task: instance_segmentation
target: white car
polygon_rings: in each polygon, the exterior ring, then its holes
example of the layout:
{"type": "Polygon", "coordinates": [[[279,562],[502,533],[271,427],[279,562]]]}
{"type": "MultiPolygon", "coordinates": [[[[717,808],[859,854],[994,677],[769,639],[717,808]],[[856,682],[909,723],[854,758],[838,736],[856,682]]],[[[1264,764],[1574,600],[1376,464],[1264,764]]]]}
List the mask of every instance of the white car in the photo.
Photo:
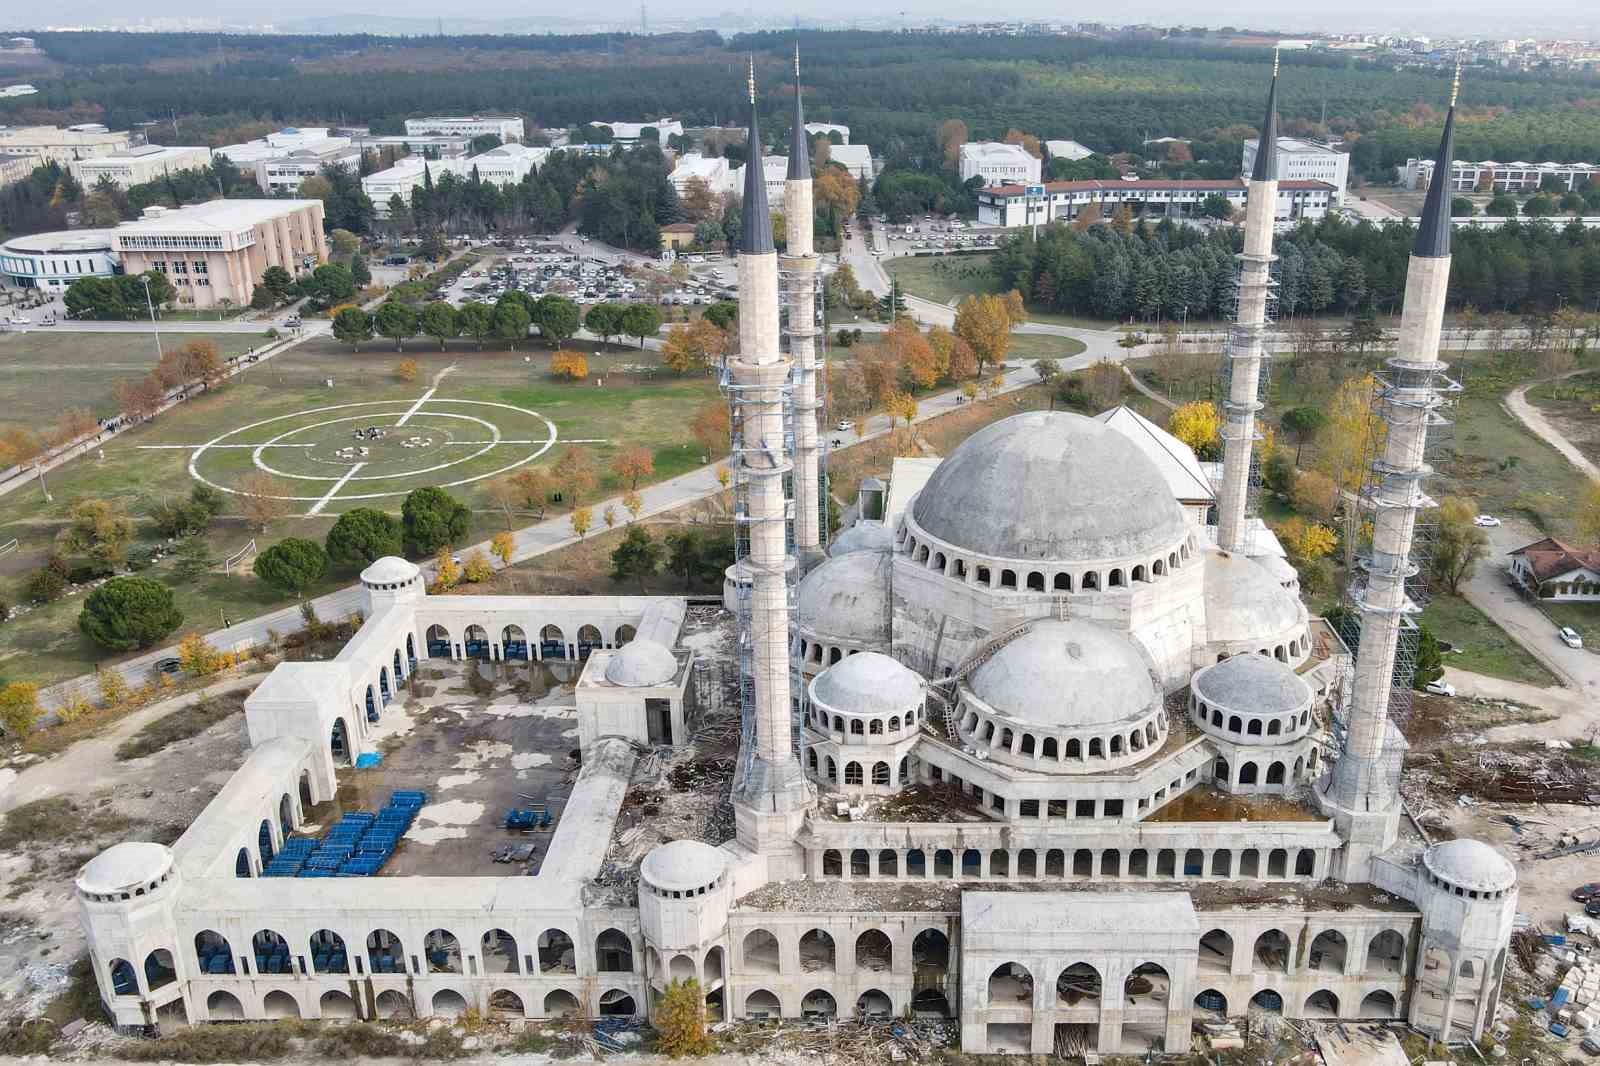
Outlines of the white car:
{"type": "Polygon", "coordinates": [[[836,430],[842,432],[851,430],[855,424],[851,421],[847,420],[840,420],[836,425],[836,430]]]}
{"type": "Polygon", "coordinates": [[[1425,691],[1431,694],[1440,696],[1453,697],[1457,694],[1454,685],[1441,681],[1433,681],[1425,684],[1425,691]]]}
{"type": "Polygon", "coordinates": [[[1582,638],[1575,630],[1570,627],[1563,627],[1558,630],[1558,637],[1568,648],[1580,649],[1584,646],[1582,638]]]}
{"type": "Polygon", "coordinates": [[[31,325],[31,320],[22,316],[12,315],[5,319],[5,324],[16,326],[22,326],[31,325]]]}
{"type": "Polygon", "coordinates": [[[1479,527],[1499,527],[1502,523],[1498,518],[1487,514],[1479,514],[1474,519],[1474,524],[1479,527]]]}

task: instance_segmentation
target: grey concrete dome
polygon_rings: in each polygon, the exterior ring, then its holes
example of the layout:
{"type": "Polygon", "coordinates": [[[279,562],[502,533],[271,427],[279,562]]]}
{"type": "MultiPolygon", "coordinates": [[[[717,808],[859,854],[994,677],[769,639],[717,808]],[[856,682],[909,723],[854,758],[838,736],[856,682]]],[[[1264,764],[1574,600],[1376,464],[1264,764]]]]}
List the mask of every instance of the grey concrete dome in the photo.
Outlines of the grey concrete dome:
{"type": "Polygon", "coordinates": [[[1070,620],[1037,622],[1030,631],[1002,648],[970,677],[971,692],[1001,714],[1043,727],[1067,729],[1125,724],[1148,716],[1161,701],[1149,667],[1137,648],[1124,636],[1091,622],[1070,620]]]}
{"type": "Polygon", "coordinates": [[[863,551],[888,552],[893,550],[893,538],[891,529],[882,522],[862,520],[839,533],[829,544],[827,552],[830,558],[863,551]]]}
{"type": "Polygon", "coordinates": [[[916,498],[912,517],[928,535],[975,554],[1007,559],[1062,561],[1113,560],[1168,553],[1186,535],[1183,513],[1157,466],[1120,432],[1090,418],[1062,412],[1029,412],[1005,419],[974,434],[941,463],[916,498]]]}
{"type": "Polygon", "coordinates": [[[1424,854],[1424,864],[1437,877],[1453,886],[1484,892],[1496,892],[1511,889],[1516,883],[1516,872],[1513,864],[1494,848],[1480,841],[1469,839],[1457,839],[1430,846],[1424,854]]]}
{"type": "Polygon", "coordinates": [[[677,675],[678,662],[671,652],[661,644],[650,639],[635,638],[622,647],[607,664],[604,675],[607,682],[624,687],[646,687],[667,684],[677,675]]]}
{"type": "Polygon", "coordinates": [[[416,565],[402,558],[391,556],[385,556],[376,560],[361,572],[359,580],[368,585],[403,584],[418,576],[420,572],[416,565]]]}
{"type": "Polygon", "coordinates": [[[640,865],[640,876],[645,882],[661,891],[688,891],[711,886],[724,872],[728,861],[722,850],[700,841],[692,840],[677,840],[656,847],[647,854],[640,865]]]}
{"type": "Polygon", "coordinates": [[[160,881],[172,869],[173,857],[169,848],[152,842],[123,842],[106,849],[82,867],[75,882],[82,893],[97,895],[113,895],[145,888],[160,881]]]}
{"type": "Polygon", "coordinates": [[[1312,696],[1309,686],[1286,664],[1266,656],[1255,654],[1240,654],[1202,669],[1192,679],[1193,695],[1208,703],[1230,709],[1253,714],[1272,715],[1298,711],[1308,706],[1312,696]]]}
{"type": "Polygon", "coordinates": [[[1207,639],[1213,642],[1245,642],[1269,639],[1285,632],[1301,621],[1299,601],[1263,567],[1245,556],[1222,552],[1208,552],[1204,558],[1204,600],[1207,639]]]}
{"type": "Polygon", "coordinates": [[[817,637],[870,647],[888,647],[891,638],[888,608],[892,554],[878,552],[854,552],[824,560],[800,582],[797,597],[798,622],[801,630],[817,637]]]}
{"type": "Polygon", "coordinates": [[[890,656],[874,652],[862,652],[845,658],[818,675],[811,683],[811,693],[815,702],[833,711],[858,715],[899,713],[920,705],[924,696],[925,683],[918,675],[890,656]]]}

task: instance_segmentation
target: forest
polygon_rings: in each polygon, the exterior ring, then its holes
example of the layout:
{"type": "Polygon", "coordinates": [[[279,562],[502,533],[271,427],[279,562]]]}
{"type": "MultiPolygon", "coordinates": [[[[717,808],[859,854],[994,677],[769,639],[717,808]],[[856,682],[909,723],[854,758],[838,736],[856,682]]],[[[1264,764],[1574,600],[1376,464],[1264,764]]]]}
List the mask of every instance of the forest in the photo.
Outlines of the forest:
{"type": "MultiPolygon", "coordinates": [[[[594,121],[672,115],[695,127],[740,120],[746,55],[755,53],[766,136],[781,145],[791,112],[793,34],[763,33],[721,39],[715,34],[378,38],[361,36],[254,36],[40,32],[34,37],[58,67],[59,76],[37,77],[39,94],[0,102],[0,123],[100,121],[119,129],[159,120],[216,145],[240,127],[354,122],[393,131],[407,115],[506,111],[524,115],[535,127],[566,128],[594,121]]],[[[809,118],[850,124],[854,142],[867,143],[893,168],[935,172],[941,159],[934,129],[947,118],[964,121],[975,137],[997,137],[1014,128],[1040,138],[1074,138],[1104,153],[1141,150],[1145,137],[1172,136],[1197,140],[1196,164],[1236,163],[1239,141],[1259,123],[1269,59],[1266,51],[1187,42],[840,31],[800,31],[809,118]]],[[[1279,97],[1284,133],[1341,135],[1352,144],[1353,169],[1371,178],[1390,179],[1393,166],[1436,147],[1449,79],[1441,72],[1316,53],[1286,54],[1279,97]]],[[[1470,68],[1464,78],[1456,151],[1458,158],[1600,160],[1600,80],[1593,75],[1504,71],[1485,66],[1470,68]]]]}
{"type": "MultiPolygon", "coordinates": [[[[1124,320],[1223,318],[1230,316],[1236,253],[1243,247],[1240,232],[1232,227],[1208,232],[1167,222],[1153,225],[1124,223],[1076,228],[1058,224],[1043,229],[1036,241],[1024,233],[1004,240],[990,263],[1001,291],[1015,288],[1038,309],[1124,320]]],[[[1539,314],[1569,307],[1587,311],[1600,307],[1600,231],[1540,220],[1489,229],[1459,228],[1454,232],[1449,301],[1454,310],[1470,305],[1485,313],[1539,314]]],[[[1353,225],[1331,216],[1317,223],[1305,222],[1277,240],[1280,315],[1390,313],[1400,307],[1414,230],[1407,226],[1353,225]]]]}

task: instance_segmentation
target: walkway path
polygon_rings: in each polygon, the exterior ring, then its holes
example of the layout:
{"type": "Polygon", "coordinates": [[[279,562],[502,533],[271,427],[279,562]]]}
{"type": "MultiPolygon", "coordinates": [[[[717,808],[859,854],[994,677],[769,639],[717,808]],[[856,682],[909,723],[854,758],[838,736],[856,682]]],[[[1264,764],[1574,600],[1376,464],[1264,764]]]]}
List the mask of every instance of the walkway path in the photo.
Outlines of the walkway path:
{"type": "Polygon", "coordinates": [[[1505,403],[1506,409],[1528,429],[1558,451],[1591,480],[1600,481],[1600,468],[1586,456],[1553,425],[1536,406],[1528,402],[1526,395],[1531,387],[1551,381],[1560,381],[1581,374],[1594,372],[1589,368],[1579,368],[1562,374],[1553,379],[1526,383],[1512,390],[1506,397],[1505,403]]]}

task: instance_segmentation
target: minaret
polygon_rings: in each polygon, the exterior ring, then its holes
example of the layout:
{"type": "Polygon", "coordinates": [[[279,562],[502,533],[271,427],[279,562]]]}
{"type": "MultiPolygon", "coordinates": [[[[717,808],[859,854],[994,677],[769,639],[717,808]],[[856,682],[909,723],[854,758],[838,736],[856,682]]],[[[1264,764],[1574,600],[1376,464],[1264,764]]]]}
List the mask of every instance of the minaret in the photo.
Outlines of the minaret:
{"type": "Polygon", "coordinates": [[[794,62],[795,78],[795,106],[784,201],[787,236],[786,253],[781,262],[788,315],[789,351],[794,363],[794,390],[796,467],[793,480],[795,546],[803,569],[821,559],[823,523],[818,451],[815,289],[818,261],[813,248],[813,186],[800,83],[799,50],[796,43],[794,62]]]}
{"type": "Polygon", "coordinates": [[[746,644],[753,732],[747,732],[741,762],[745,769],[735,784],[734,797],[738,840],[742,845],[767,856],[772,877],[798,876],[803,870],[793,837],[814,794],[792,750],[788,585],[786,579],[788,508],[784,478],[794,469],[787,436],[791,362],[780,351],[778,268],[767,197],[756,110],[752,59],[749,80],[750,116],[737,272],[740,292],[739,355],[728,361],[730,399],[734,407],[732,452],[736,520],[746,527],[749,547],[745,558],[751,577],[750,603],[740,640],[746,644]]]}
{"type": "Polygon", "coordinates": [[[1351,599],[1361,625],[1345,748],[1333,770],[1324,801],[1349,835],[1347,880],[1366,880],[1369,857],[1393,842],[1399,820],[1398,779],[1405,743],[1389,716],[1395,688],[1403,699],[1412,679],[1409,654],[1396,666],[1400,636],[1420,607],[1407,595],[1407,582],[1420,568],[1410,559],[1418,513],[1435,505],[1423,490],[1431,469],[1424,459],[1428,426],[1443,423],[1441,392],[1455,387],[1441,375],[1446,368],[1438,357],[1451,260],[1450,180],[1455,102],[1459,87],[1458,67],[1436,162],[1409,265],[1396,355],[1388,360],[1373,405],[1386,430],[1381,456],[1375,459],[1360,502],[1372,512],[1372,547],[1361,574],[1352,580],[1351,599]]]}
{"type": "Polygon", "coordinates": [[[1277,121],[1276,106],[1278,59],[1275,49],[1272,78],[1253,171],[1249,181],[1244,230],[1244,251],[1240,254],[1235,319],[1227,345],[1229,378],[1228,393],[1224,402],[1225,422],[1221,432],[1224,448],[1223,474],[1217,519],[1217,543],[1224,551],[1249,554],[1249,497],[1256,414],[1260,409],[1260,380],[1271,285],[1272,247],[1278,192],[1276,160],[1277,121]]]}

